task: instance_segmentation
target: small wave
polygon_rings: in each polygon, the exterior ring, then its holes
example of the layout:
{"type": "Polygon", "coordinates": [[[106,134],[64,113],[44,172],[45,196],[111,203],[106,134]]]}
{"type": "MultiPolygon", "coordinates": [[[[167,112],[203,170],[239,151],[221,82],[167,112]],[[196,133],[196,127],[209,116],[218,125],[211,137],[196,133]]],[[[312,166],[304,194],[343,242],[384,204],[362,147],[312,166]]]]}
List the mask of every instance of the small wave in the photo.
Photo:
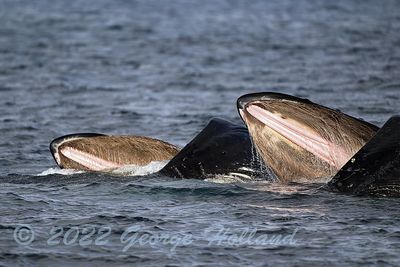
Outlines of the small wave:
{"type": "Polygon", "coordinates": [[[158,172],[159,171],[169,162],[167,161],[154,161],[152,162],[151,162],[147,165],[142,166],[134,165],[128,165],[112,170],[112,174],[122,175],[127,176],[143,176],[158,172]]]}
{"type": "Polygon", "coordinates": [[[49,168],[49,169],[42,172],[36,175],[37,176],[45,176],[54,174],[69,175],[84,173],[84,171],[75,170],[71,169],[65,169],[53,168],[49,168]]]}

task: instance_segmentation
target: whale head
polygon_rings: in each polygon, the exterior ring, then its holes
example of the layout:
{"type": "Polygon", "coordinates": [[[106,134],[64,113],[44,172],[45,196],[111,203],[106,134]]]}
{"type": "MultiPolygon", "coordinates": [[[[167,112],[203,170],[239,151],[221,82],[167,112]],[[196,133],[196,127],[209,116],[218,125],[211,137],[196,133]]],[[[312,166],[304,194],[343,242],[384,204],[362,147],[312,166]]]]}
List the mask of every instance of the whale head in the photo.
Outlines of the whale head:
{"type": "Polygon", "coordinates": [[[253,141],[260,155],[264,161],[275,173],[282,182],[312,182],[330,178],[336,174],[342,167],[377,131],[378,127],[340,112],[336,110],[316,104],[306,99],[278,93],[266,92],[245,95],[239,98],[237,104],[240,116],[246,124],[253,141]]]}

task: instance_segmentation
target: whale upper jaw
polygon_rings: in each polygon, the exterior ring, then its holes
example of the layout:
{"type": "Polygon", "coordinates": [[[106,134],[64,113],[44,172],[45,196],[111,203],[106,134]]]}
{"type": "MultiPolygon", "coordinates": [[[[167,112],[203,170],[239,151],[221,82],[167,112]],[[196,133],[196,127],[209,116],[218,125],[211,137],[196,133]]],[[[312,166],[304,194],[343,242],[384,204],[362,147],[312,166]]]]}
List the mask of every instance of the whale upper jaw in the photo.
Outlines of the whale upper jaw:
{"type": "Polygon", "coordinates": [[[239,111],[244,109],[246,105],[250,102],[257,101],[271,100],[286,101],[290,101],[300,103],[310,104],[314,103],[307,99],[296,97],[294,96],[281,93],[273,92],[262,92],[258,93],[253,93],[244,95],[238,98],[237,103],[237,107],[239,111]]]}
{"type": "Polygon", "coordinates": [[[307,99],[294,96],[281,93],[273,92],[260,92],[258,93],[254,93],[246,94],[242,96],[237,99],[237,107],[239,114],[241,118],[244,122],[246,124],[244,112],[246,108],[250,103],[254,103],[258,101],[273,101],[280,102],[278,101],[287,102],[307,104],[314,104],[314,103],[307,99]]]}

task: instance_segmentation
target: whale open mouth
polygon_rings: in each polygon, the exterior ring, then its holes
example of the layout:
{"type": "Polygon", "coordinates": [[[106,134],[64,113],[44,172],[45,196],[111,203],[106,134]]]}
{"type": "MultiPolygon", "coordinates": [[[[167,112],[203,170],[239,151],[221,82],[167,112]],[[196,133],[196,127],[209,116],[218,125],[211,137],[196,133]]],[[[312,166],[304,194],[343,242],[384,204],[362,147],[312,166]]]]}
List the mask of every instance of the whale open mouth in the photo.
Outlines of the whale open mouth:
{"type": "Polygon", "coordinates": [[[109,136],[101,134],[91,133],[77,133],[59,137],[53,140],[50,145],[50,150],[55,160],[59,167],[79,170],[100,171],[105,172],[128,165],[144,166],[156,161],[164,161],[169,160],[175,156],[178,152],[179,148],[175,146],[154,138],[133,135],[127,136],[109,136]]]}
{"type": "MultiPolygon", "coordinates": [[[[241,96],[238,100],[237,104],[240,115],[248,127],[251,135],[258,140],[272,140],[270,136],[262,136],[265,135],[271,135],[278,136],[280,140],[294,148],[297,148],[290,153],[283,151],[280,153],[286,153],[287,158],[305,159],[306,152],[311,153],[315,159],[309,158],[308,162],[309,166],[315,165],[317,158],[323,164],[327,164],[338,171],[358,150],[374,133],[376,126],[369,124],[335,110],[316,104],[308,100],[288,95],[277,93],[258,93],[241,96]],[[262,127],[254,128],[254,124],[262,125],[262,127]],[[263,132],[263,127],[269,131],[263,132]]],[[[269,142],[269,149],[278,144],[269,142]]],[[[270,153],[267,150],[263,153],[270,153]]]]}
{"type": "Polygon", "coordinates": [[[333,143],[323,138],[317,133],[297,122],[284,118],[282,115],[268,111],[255,104],[248,104],[245,108],[248,114],[255,118],[274,131],[288,140],[309,152],[326,162],[330,165],[339,168],[347,162],[346,157],[341,157],[345,152],[333,143]],[[337,158],[344,159],[338,162],[337,158]]]}
{"type": "Polygon", "coordinates": [[[56,139],[52,141],[50,145],[50,149],[55,160],[59,166],[63,168],[63,162],[66,160],[74,162],[79,165],[88,170],[99,171],[121,167],[122,165],[105,159],[97,156],[95,154],[86,152],[76,148],[65,145],[67,142],[71,142],[82,139],[92,137],[105,136],[100,134],[84,133],[76,134],[64,136],[56,139]]]}

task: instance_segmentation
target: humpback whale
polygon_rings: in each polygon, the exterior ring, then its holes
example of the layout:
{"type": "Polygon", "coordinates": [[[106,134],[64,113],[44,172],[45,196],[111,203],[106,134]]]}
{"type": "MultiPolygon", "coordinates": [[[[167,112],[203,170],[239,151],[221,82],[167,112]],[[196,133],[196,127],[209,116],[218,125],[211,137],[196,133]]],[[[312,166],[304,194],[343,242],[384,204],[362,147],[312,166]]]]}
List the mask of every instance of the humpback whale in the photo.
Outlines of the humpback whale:
{"type": "Polygon", "coordinates": [[[271,92],[244,95],[237,100],[238,111],[247,126],[257,149],[264,161],[275,173],[280,180],[284,182],[293,181],[297,182],[306,180],[311,183],[321,176],[326,176],[327,189],[348,194],[387,197],[400,197],[400,116],[393,116],[380,129],[374,125],[332,109],[316,104],[308,100],[288,95],[271,92]]]}
{"type": "Polygon", "coordinates": [[[380,129],[372,124],[302,98],[273,92],[247,94],[237,99],[237,108],[246,127],[221,119],[215,118],[182,149],[158,139],[140,136],[110,136],[93,133],[72,134],[57,138],[50,143],[50,150],[57,164],[62,168],[71,168],[80,170],[108,172],[113,169],[126,165],[146,165],[153,161],[169,161],[159,172],[168,177],[205,179],[217,175],[225,175],[251,179],[257,178],[270,179],[270,175],[265,176],[266,170],[272,171],[275,178],[284,183],[293,182],[326,182],[326,188],[338,192],[360,195],[400,197],[400,116],[394,116],[380,129]]]}

